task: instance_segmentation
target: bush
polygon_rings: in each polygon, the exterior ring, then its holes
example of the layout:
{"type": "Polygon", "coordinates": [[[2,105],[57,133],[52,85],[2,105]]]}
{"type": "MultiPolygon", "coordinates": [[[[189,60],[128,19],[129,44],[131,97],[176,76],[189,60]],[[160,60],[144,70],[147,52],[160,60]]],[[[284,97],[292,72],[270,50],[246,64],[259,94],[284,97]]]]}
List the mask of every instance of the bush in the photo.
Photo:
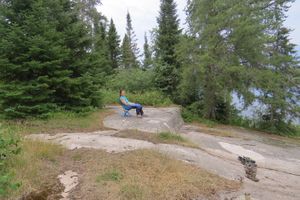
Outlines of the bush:
{"type": "Polygon", "coordinates": [[[17,183],[13,183],[12,178],[13,180],[13,176],[10,172],[8,168],[8,162],[13,156],[18,154],[20,153],[19,140],[18,140],[11,136],[11,135],[6,138],[4,134],[1,131],[0,136],[0,197],[6,196],[10,190],[16,189],[21,185],[17,183]]]}
{"type": "Polygon", "coordinates": [[[143,92],[150,91],[154,89],[154,85],[153,81],[154,77],[154,74],[152,70],[149,70],[145,71],[141,69],[127,69],[125,70],[121,70],[115,75],[109,78],[106,88],[110,90],[116,91],[122,89],[128,90],[134,92],[143,92]]]}
{"type": "MultiPolygon", "coordinates": [[[[156,91],[152,91],[141,93],[132,93],[128,91],[127,92],[127,96],[130,101],[139,103],[146,106],[169,106],[173,104],[171,100],[160,92],[156,91]]],[[[118,103],[119,95],[119,91],[105,90],[102,91],[103,96],[103,100],[106,105],[109,104],[114,104],[118,103]]]]}
{"type": "Polygon", "coordinates": [[[199,115],[192,112],[189,109],[185,108],[182,111],[182,117],[184,121],[184,122],[189,123],[196,122],[204,124],[208,126],[209,127],[213,127],[218,124],[217,122],[210,120],[204,118],[199,115]]]}

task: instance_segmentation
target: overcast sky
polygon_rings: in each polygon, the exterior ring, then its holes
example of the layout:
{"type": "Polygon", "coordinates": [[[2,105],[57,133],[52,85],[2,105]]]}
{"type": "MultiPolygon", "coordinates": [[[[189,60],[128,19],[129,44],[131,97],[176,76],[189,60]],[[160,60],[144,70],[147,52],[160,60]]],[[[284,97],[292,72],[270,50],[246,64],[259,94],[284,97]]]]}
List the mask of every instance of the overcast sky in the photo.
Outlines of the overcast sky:
{"type": "MultiPolygon", "coordinates": [[[[118,32],[122,38],[124,37],[126,24],[126,14],[128,10],[131,15],[133,23],[134,30],[137,36],[139,46],[141,50],[144,42],[144,36],[145,32],[148,32],[153,29],[157,25],[156,18],[158,16],[160,0],[102,0],[102,5],[98,8],[106,17],[113,19],[117,27],[118,32]]],[[[286,26],[294,30],[291,35],[292,42],[298,46],[298,50],[300,51],[300,0],[296,0],[290,9],[288,14],[288,18],[286,22],[286,26]]],[[[185,22],[185,14],[184,10],[186,5],[186,0],[176,0],[178,7],[178,12],[181,22],[182,27],[185,22]]]]}

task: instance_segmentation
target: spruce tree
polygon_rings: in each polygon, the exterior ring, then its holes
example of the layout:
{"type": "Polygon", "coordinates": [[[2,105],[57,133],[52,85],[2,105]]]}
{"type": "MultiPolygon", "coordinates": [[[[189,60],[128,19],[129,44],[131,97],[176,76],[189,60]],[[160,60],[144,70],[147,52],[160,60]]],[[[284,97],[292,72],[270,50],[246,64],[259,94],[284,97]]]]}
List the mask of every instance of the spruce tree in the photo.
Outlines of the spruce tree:
{"type": "Polygon", "coordinates": [[[138,59],[140,55],[139,56],[140,52],[139,49],[137,45],[137,40],[132,24],[132,20],[129,12],[128,11],[126,18],[126,22],[127,24],[126,29],[126,33],[128,37],[130,42],[131,48],[136,59],[138,59]]]}
{"type": "Polygon", "coordinates": [[[179,82],[179,70],[180,66],[176,54],[176,46],[178,45],[181,32],[179,28],[179,21],[176,8],[176,3],[172,0],[161,0],[160,11],[159,16],[157,20],[158,24],[157,36],[156,37],[155,48],[156,66],[155,68],[157,76],[155,81],[157,86],[164,92],[169,95],[171,95],[175,92],[179,82]]]}
{"type": "Polygon", "coordinates": [[[132,51],[130,42],[129,38],[126,33],[125,35],[122,44],[122,50],[121,48],[122,56],[122,67],[126,69],[132,68],[136,67],[136,60],[133,51],[132,51]]]}
{"type": "Polygon", "coordinates": [[[148,45],[148,40],[147,35],[145,32],[144,41],[145,39],[144,48],[144,55],[143,68],[145,69],[149,69],[152,65],[152,55],[149,44],[148,45]]]}
{"type": "Polygon", "coordinates": [[[101,85],[105,82],[104,81],[103,77],[107,75],[111,75],[113,72],[113,67],[110,60],[110,53],[108,41],[107,24],[106,18],[101,20],[99,17],[97,22],[95,19],[95,23],[94,27],[95,31],[93,39],[94,43],[94,47],[92,53],[92,57],[94,58],[90,61],[92,62],[94,67],[92,73],[95,77],[96,75],[97,83],[101,85]]]}
{"type": "Polygon", "coordinates": [[[123,68],[134,68],[139,67],[139,63],[138,59],[139,55],[139,51],[137,47],[136,38],[134,31],[133,32],[132,21],[129,12],[128,12],[126,17],[127,21],[126,33],[123,40],[122,45],[122,64],[123,68]]]}
{"type": "Polygon", "coordinates": [[[58,108],[63,109],[81,109],[98,104],[97,90],[94,86],[90,78],[85,72],[90,68],[87,58],[87,48],[90,44],[90,42],[85,24],[79,19],[78,13],[74,12],[72,2],[68,0],[58,0],[48,1],[44,0],[30,1],[13,0],[1,3],[0,22],[0,32],[2,40],[0,42],[0,79],[1,83],[0,90],[0,104],[1,113],[7,117],[14,118],[24,118],[30,116],[46,116],[49,112],[54,111],[58,108]]]}
{"type": "Polygon", "coordinates": [[[120,63],[120,53],[121,55],[120,46],[120,38],[118,34],[114,23],[112,19],[111,20],[108,33],[107,39],[109,51],[110,58],[110,62],[112,66],[113,69],[117,69],[119,67],[120,63]]]}

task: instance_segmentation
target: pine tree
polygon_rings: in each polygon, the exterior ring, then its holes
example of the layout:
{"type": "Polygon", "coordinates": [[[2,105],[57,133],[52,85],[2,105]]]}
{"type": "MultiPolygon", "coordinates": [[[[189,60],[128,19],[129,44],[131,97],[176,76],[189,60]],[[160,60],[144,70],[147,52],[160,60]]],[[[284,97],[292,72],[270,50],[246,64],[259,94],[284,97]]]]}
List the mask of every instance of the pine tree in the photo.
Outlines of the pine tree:
{"type": "Polygon", "coordinates": [[[144,55],[143,68],[145,69],[149,69],[152,65],[152,55],[149,44],[148,45],[148,40],[147,35],[145,32],[144,41],[145,39],[144,48],[144,55]]]}
{"type": "Polygon", "coordinates": [[[120,38],[118,34],[114,23],[112,19],[111,20],[109,28],[108,35],[107,41],[108,39],[108,45],[110,57],[110,61],[113,69],[117,69],[119,67],[120,63],[120,53],[121,55],[120,48],[120,38]]]}
{"type": "Polygon", "coordinates": [[[85,74],[90,66],[87,59],[87,53],[86,49],[90,46],[90,40],[87,36],[87,30],[85,24],[78,18],[78,13],[74,12],[72,3],[68,0],[58,0],[48,1],[44,0],[30,1],[14,0],[1,4],[0,21],[0,31],[2,40],[0,42],[0,79],[1,83],[0,90],[0,104],[1,113],[7,117],[14,118],[22,118],[30,116],[45,116],[50,112],[54,111],[58,108],[67,109],[82,109],[99,103],[98,101],[97,90],[94,86],[91,78],[85,74]]]}
{"type": "Polygon", "coordinates": [[[155,45],[156,67],[155,69],[157,74],[156,79],[156,85],[164,92],[169,95],[171,95],[175,92],[179,82],[179,70],[180,66],[176,54],[176,47],[179,42],[179,38],[181,34],[181,30],[179,28],[179,20],[177,15],[176,4],[173,0],[161,0],[160,11],[158,19],[157,18],[158,26],[157,35],[155,45]]]}

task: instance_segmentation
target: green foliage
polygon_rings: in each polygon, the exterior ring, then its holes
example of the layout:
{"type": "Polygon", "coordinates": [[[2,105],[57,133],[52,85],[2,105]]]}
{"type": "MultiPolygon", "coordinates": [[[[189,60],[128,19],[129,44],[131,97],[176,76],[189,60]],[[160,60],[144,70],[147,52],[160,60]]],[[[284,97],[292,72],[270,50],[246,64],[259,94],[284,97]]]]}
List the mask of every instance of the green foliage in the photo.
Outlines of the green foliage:
{"type": "Polygon", "coordinates": [[[282,24],[285,19],[285,14],[291,0],[286,0],[272,3],[268,0],[258,2],[242,1],[237,0],[225,2],[221,0],[213,1],[206,0],[202,1],[188,1],[187,9],[189,29],[188,35],[181,38],[181,42],[177,48],[177,55],[182,65],[186,66],[183,70],[179,98],[182,105],[190,105],[194,102],[201,102],[200,114],[187,108],[192,113],[211,120],[226,123],[241,123],[248,127],[252,125],[246,120],[240,119],[231,104],[231,95],[236,92],[244,101],[245,108],[256,100],[266,106],[267,110],[260,110],[261,118],[259,123],[252,123],[264,129],[268,127],[271,131],[281,130],[285,127],[287,133],[290,126],[287,118],[297,117],[299,98],[297,94],[299,90],[295,72],[298,67],[293,45],[289,43],[288,36],[290,30],[284,29],[282,24]]]}
{"type": "Polygon", "coordinates": [[[126,35],[125,34],[122,44],[122,67],[127,69],[130,68],[137,68],[138,66],[137,60],[135,54],[134,56],[134,52],[132,50],[131,44],[128,36],[126,35]]]}
{"type": "Polygon", "coordinates": [[[176,53],[176,49],[181,34],[181,30],[179,28],[179,21],[176,8],[176,3],[172,0],[162,0],[160,7],[160,13],[158,19],[158,29],[156,34],[155,43],[155,53],[156,61],[155,70],[157,78],[155,80],[157,87],[161,89],[165,94],[173,96],[179,83],[179,69],[180,67],[176,53]]]}
{"type": "Polygon", "coordinates": [[[270,59],[270,64],[272,68],[267,67],[263,70],[261,70],[260,74],[256,76],[257,86],[261,89],[257,99],[264,105],[266,105],[267,109],[260,112],[261,120],[261,127],[264,129],[270,129],[273,131],[286,132],[288,133],[292,131],[290,121],[287,120],[288,118],[292,120],[300,116],[299,110],[300,108],[299,101],[300,103],[300,88],[297,87],[300,83],[297,79],[297,68],[299,68],[299,62],[295,58],[295,45],[291,44],[288,39],[290,30],[280,27],[277,31],[276,39],[272,45],[272,56],[270,59]]]}
{"type": "Polygon", "coordinates": [[[126,24],[127,22],[126,30],[126,34],[128,37],[130,44],[131,49],[136,59],[137,58],[139,57],[139,50],[137,46],[137,39],[134,31],[133,28],[131,17],[129,12],[128,11],[126,18],[126,24]]]}
{"type": "MultiPolygon", "coordinates": [[[[220,120],[218,110],[230,112],[228,108],[231,103],[231,98],[229,98],[232,92],[236,91],[241,94],[248,94],[249,72],[248,66],[256,66],[258,62],[262,62],[263,55],[258,53],[263,51],[264,47],[263,44],[267,41],[264,35],[264,25],[260,23],[260,19],[263,15],[259,4],[252,6],[257,6],[257,9],[249,9],[248,1],[233,1],[226,3],[222,1],[190,1],[188,5],[188,20],[190,28],[190,35],[192,48],[195,52],[188,51],[188,60],[183,60],[187,63],[190,63],[184,75],[185,81],[185,87],[192,87],[187,83],[191,80],[198,85],[194,89],[197,93],[191,97],[197,98],[201,97],[204,104],[203,113],[204,117],[213,120],[220,120]],[[222,12],[214,12],[214,10],[222,10],[222,12]],[[240,15],[241,10],[246,15],[240,15]]],[[[225,118],[228,113],[222,113],[221,121],[225,118]]]]}
{"type": "Polygon", "coordinates": [[[6,196],[9,192],[10,190],[14,190],[18,188],[20,185],[19,183],[15,183],[13,180],[13,176],[8,167],[8,163],[15,155],[19,154],[21,150],[19,146],[19,140],[14,138],[11,134],[4,134],[1,128],[0,137],[0,197],[6,196]],[[6,137],[4,136],[9,135],[6,137]]]}
{"type": "Polygon", "coordinates": [[[177,13],[176,4],[174,0],[162,0],[161,3],[159,16],[157,20],[158,24],[157,37],[155,40],[156,44],[155,43],[156,53],[156,58],[162,62],[162,63],[170,65],[176,67],[178,67],[178,61],[175,54],[176,48],[175,48],[179,41],[179,36],[180,38],[181,31],[179,28],[179,21],[177,13]]]}
{"type": "Polygon", "coordinates": [[[155,70],[155,79],[154,77],[155,86],[164,93],[170,97],[176,94],[176,89],[178,85],[180,80],[179,77],[180,74],[178,69],[171,65],[158,63],[155,64],[154,72],[155,70]]]}
{"type": "Polygon", "coordinates": [[[148,69],[152,67],[152,62],[153,64],[152,57],[152,53],[150,49],[150,47],[148,41],[147,35],[145,32],[144,42],[145,40],[144,47],[144,54],[143,69],[148,69]]]}
{"type": "Polygon", "coordinates": [[[196,112],[190,107],[186,108],[183,108],[182,112],[181,113],[183,120],[187,123],[197,122],[200,123],[207,125],[207,126],[212,127],[218,124],[217,122],[203,118],[201,112],[200,114],[196,112]]]}
{"type": "Polygon", "coordinates": [[[114,23],[112,19],[111,20],[109,27],[107,39],[109,51],[110,61],[111,64],[113,69],[117,69],[120,65],[120,56],[121,52],[120,47],[120,38],[118,34],[114,23]]]}
{"type": "Polygon", "coordinates": [[[126,33],[123,40],[121,49],[122,51],[122,67],[125,68],[134,68],[139,67],[139,63],[137,59],[139,56],[139,50],[137,46],[137,43],[135,34],[133,30],[131,18],[129,13],[127,13],[127,22],[126,33]]]}
{"type": "MultiPolygon", "coordinates": [[[[136,93],[133,93],[129,91],[127,91],[126,95],[130,101],[139,103],[145,106],[155,106],[160,107],[169,106],[173,104],[172,101],[159,91],[149,91],[141,93],[140,92],[136,93]]],[[[119,91],[107,90],[103,90],[102,92],[103,96],[103,100],[104,104],[119,104],[118,100],[119,98],[119,91]]]]}
{"type": "Polygon", "coordinates": [[[99,105],[95,100],[98,93],[94,83],[95,79],[87,74],[93,67],[89,61],[89,53],[85,50],[91,46],[91,41],[85,24],[79,17],[79,13],[75,12],[72,3],[68,0],[59,0],[49,1],[43,0],[22,2],[24,1],[14,0],[1,5],[0,30],[2,40],[0,42],[0,78],[1,82],[0,91],[1,104],[0,108],[2,114],[9,118],[24,118],[30,116],[46,117],[49,112],[59,108],[81,110],[87,107],[99,105]]]}
{"type": "Polygon", "coordinates": [[[154,80],[154,75],[153,71],[149,70],[145,71],[141,69],[137,68],[133,69],[119,70],[117,74],[112,76],[108,81],[107,84],[107,88],[112,90],[116,90],[125,89],[134,92],[144,92],[149,91],[154,89],[153,78],[154,80]]]}

